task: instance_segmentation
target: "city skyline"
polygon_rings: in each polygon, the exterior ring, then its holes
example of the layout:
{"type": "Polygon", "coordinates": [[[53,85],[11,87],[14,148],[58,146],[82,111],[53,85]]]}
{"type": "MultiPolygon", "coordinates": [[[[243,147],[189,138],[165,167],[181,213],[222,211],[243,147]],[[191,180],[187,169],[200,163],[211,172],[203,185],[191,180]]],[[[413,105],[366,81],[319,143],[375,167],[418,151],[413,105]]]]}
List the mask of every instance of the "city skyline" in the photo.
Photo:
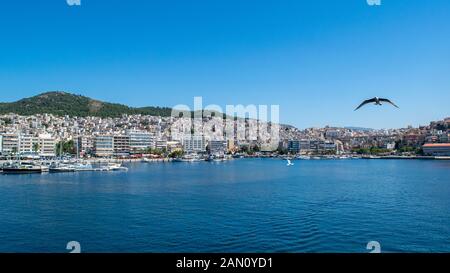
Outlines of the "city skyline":
{"type": "MultiPolygon", "coordinates": [[[[387,130],[402,129],[410,127],[417,128],[423,126],[427,126],[431,122],[450,119],[450,116],[445,116],[435,120],[431,120],[423,124],[418,124],[417,126],[413,126],[411,123],[403,126],[398,127],[386,128],[372,128],[365,126],[358,126],[348,125],[340,126],[333,124],[327,124],[323,126],[316,126],[304,127],[304,128],[296,126],[295,125],[281,122],[279,124],[287,126],[292,126],[300,130],[315,128],[324,128],[328,127],[335,128],[360,129],[379,130],[387,130]]],[[[50,94],[61,93],[66,94],[70,96],[85,96],[83,95],[70,93],[65,91],[48,91],[50,92],[41,93],[31,97],[21,99],[17,101],[11,102],[6,102],[0,101],[0,103],[13,103],[18,102],[24,99],[30,99],[37,98],[43,95],[50,94]]],[[[92,99],[93,101],[97,101],[108,104],[112,102],[96,100],[95,98],[86,97],[88,99],[92,99]]],[[[16,114],[19,116],[28,116],[15,112],[11,112],[11,114],[16,114]]],[[[43,112],[37,115],[44,114],[48,114],[53,115],[50,112],[42,111],[43,112]]],[[[85,117],[95,117],[102,118],[101,116],[93,115],[89,115],[85,117]]],[[[207,110],[205,109],[210,105],[203,105],[203,110],[207,110]]],[[[143,114],[149,116],[158,117],[158,115],[143,114]]],[[[153,107],[153,105],[145,105],[144,107],[153,107]]],[[[125,104],[120,105],[131,107],[133,107],[125,104]]],[[[6,112],[5,114],[0,114],[0,116],[5,116],[6,112]]],[[[129,115],[131,114],[123,113],[123,115],[129,115]]],[[[226,111],[222,112],[226,115],[226,111]]],[[[37,116],[36,115],[27,115],[30,116],[37,116]]],[[[72,114],[68,116],[74,117],[72,114]]],[[[111,117],[103,117],[107,119],[111,117]]],[[[176,110],[175,113],[179,113],[176,110]]],[[[188,107],[190,105],[185,105],[188,107]]],[[[225,106],[223,110],[227,109],[225,108],[225,106]]],[[[138,107],[134,109],[139,109],[138,107]]],[[[235,106],[232,107],[237,107],[237,105],[235,106]]],[[[207,117],[208,115],[204,116],[207,117]]],[[[133,114],[130,115],[133,116],[133,114]]]]}
{"type": "Polygon", "coordinates": [[[195,96],[203,96],[205,105],[252,104],[280,105],[280,122],[302,128],[332,126],[357,126],[377,129],[424,125],[447,117],[450,81],[446,73],[449,67],[450,21],[447,15],[450,8],[448,1],[436,1],[433,6],[426,6],[426,1],[384,1],[381,6],[369,6],[365,1],[286,1],[282,3],[270,1],[240,3],[196,1],[188,3],[176,1],[170,6],[160,1],[140,2],[135,6],[111,0],[107,5],[93,1],[85,1],[78,7],[69,6],[63,1],[48,3],[4,3],[0,12],[0,23],[10,26],[0,31],[5,40],[0,46],[0,76],[3,102],[9,102],[53,90],[63,90],[105,101],[125,104],[133,107],[191,105],[195,96]],[[387,107],[369,107],[357,113],[352,112],[361,101],[375,96],[391,98],[399,104],[400,110],[387,107]]]}

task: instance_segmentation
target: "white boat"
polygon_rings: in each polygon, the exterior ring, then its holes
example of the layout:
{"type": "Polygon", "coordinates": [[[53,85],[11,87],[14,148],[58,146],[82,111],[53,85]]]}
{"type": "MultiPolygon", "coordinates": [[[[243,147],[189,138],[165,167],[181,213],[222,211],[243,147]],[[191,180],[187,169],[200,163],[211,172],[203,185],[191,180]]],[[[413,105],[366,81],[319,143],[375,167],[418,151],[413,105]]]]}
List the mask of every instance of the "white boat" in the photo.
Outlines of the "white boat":
{"type": "Polygon", "coordinates": [[[109,163],[106,165],[101,167],[100,170],[103,171],[128,171],[128,168],[123,166],[119,163],[109,163]]]}
{"type": "Polygon", "coordinates": [[[76,171],[92,171],[94,170],[93,166],[89,163],[78,163],[74,164],[74,167],[76,171]]]}
{"type": "Polygon", "coordinates": [[[195,162],[202,161],[202,159],[199,155],[195,154],[190,154],[183,156],[181,160],[183,161],[181,162],[195,162]]]}
{"type": "Polygon", "coordinates": [[[71,164],[55,163],[56,164],[52,164],[49,168],[49,172],[54,173],[72,172],[75,172],[75,167],[72,165],[71,164]]]}

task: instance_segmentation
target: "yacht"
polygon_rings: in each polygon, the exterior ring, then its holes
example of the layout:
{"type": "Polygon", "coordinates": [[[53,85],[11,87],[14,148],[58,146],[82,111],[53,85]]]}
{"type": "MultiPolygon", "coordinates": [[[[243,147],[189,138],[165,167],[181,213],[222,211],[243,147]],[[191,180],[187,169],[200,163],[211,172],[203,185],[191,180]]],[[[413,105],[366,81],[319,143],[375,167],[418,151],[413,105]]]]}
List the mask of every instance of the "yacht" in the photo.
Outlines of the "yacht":
{"type": "Polygon", "coordinates": [[[123,166],[119,163],[107,163],[107,164],[100,167],[100,170],[103,171],[128,171],[128,168],[123,166]]]}
{"type": "Polygon", "coordinates": [[[92,171],[94,170],[93,166],[89,163],[77,163],[73,165],[76,171],[92,171]]]}
{"type": "Polygon", "coordinates": [[[72,172],[75,172],[76,170],[74,166],[75,165],[59,163],[55,164],[52,164],[49,168],[49,172],[54,173],[72,172]]]}

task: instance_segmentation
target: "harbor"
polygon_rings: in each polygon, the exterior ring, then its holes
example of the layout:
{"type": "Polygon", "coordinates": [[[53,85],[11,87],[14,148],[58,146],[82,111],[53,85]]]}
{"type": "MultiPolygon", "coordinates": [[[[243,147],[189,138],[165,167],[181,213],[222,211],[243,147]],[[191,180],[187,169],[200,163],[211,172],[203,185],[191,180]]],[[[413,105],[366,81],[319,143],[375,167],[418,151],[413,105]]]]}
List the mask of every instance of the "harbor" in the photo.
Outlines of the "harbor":
{"type": "Polygon", "coordinates": [[[123,166],[121,162],[89,162],[75,161],[71,162],[63,161],[9,161],[1,164],[1,173],[6,175],[9,174],[31,174],[54,173],[86,172],[98,172],[121,171],[128,171],[128,168],[123,166]]]}

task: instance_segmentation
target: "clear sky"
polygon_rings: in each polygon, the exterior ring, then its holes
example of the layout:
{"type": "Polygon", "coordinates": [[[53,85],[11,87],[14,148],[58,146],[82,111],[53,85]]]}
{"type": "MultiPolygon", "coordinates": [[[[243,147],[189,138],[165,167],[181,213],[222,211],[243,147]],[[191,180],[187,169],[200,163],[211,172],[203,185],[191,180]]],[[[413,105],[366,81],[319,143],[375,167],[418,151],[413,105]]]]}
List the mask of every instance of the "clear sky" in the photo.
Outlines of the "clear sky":
{"type": "Polygon", "coordinates": [[[65,0],[13,0],[0,2],[0,101],[12,101],[50,90],[64,90],[98,99],[136,106],[173,106],[179,104],[193,105],[193,96],[203,96],[204,104],[280,104],[281,121],[302,128],[327,125],[389,128],[423,124],[450,116],[450,0],[382,0],[382,5],[377,7],[367,5],[366,0],[125,0],[82,0],[80,7],[68,6],[65,0]],[[375,96],[389,97],[402,108],[368,106],[357,112],[352,111],[361,101],[375,96]]]}

